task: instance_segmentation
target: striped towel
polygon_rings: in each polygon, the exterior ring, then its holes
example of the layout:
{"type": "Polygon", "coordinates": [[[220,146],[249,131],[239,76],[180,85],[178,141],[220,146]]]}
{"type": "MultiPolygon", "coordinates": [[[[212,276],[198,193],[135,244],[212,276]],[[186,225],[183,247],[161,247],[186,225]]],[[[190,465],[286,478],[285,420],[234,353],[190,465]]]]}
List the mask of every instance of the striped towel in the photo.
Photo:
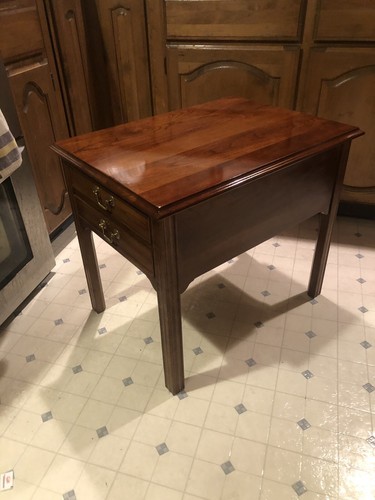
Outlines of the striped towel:
{"type": "Polygon", "coordinates": [[[3,180],[10,175],[21,165],[22,159],[21,152],[17,145],[15,140],[12,134],[9,129],[8,125],[4,116],[0,109],[0,180],[3,180]]]}

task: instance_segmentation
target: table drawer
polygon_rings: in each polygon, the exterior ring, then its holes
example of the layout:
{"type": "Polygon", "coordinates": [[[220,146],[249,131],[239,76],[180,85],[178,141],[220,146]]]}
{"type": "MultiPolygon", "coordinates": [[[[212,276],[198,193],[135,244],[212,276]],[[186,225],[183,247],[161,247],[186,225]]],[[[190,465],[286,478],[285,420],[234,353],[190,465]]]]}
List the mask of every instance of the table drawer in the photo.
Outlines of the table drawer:
{"type": "Polygon", "coordinates": [[[71,169],[70,173],[72,186],[75,194],[77,194],[95,207],[102,216],[108,217],[113,221],[126,227],[139,237],[151,243],[151,236],[150,225],[148,217],[143,214],[121,199],[108,190],[99,185],[95,180],[85,175],[78,171],[71,169]]]}
{"type": "Polygon", "coordinates": [[[152,252],[151,247],[145,241],[140,239],[128,228],[102,213],[102,211],[98,210],[76,196],[74,204],[77,210],[77,215],[97,234],[131,262],[148,275],[154,276],[154,270],[152,252]]]}
{"type": "Polygon", "coordinates": [[[172,39],[180,38],[187,39],[239,39],[280,40],[297,41],[300,37],[303,19],[305,0],[271,0],[264,3],[257,0],[175,0],[166,0],[167,38],[172,39]]]}

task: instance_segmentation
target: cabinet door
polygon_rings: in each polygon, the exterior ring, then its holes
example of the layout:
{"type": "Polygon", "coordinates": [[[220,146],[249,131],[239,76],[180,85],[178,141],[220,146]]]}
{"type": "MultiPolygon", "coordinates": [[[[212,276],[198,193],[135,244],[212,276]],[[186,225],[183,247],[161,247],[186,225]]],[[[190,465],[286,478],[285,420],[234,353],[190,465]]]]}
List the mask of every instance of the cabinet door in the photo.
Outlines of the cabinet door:
{"type": "Polygon", "coordinates": [[[71,209],[59,159],[48,147],[57,140],[68,136],[65,118],[61,103],[55,93],[48,63],[46,61],[27,66],[9,72],[9,79],[29,155],[34,173],[35,181],[48,229],[50,233],[61,225],[71,213],[71,209]]]}
{"type": "Polygon", "coordinates": [[[171,45],[167,48],[168,69],[169,105],[170,109],[189,106],[227,96],[239,96],[251,99],[262,103],[277,105],[290,108],[294,106],[295,91],[299,57],[299,49],[280,46],[210,45],[203,46],[171,45]]]}
{"type": "Polygon", "coordinates": [[[137,0],[96,0],[109,67],[110,79],[110,90],[115,123],[121,123],[146,117],[152,115],[149,71],[148,66],[148,52],[147,45],[145,11],[143,1],[137,0]]]}
{"type": "Polygon", "coordinates": [[[353,141],[347,167],[342,195],[343,201],[375,204],[375,66],[375,48],[327,48],[326,50],[318,49],[312,49],[310,55],[306,78],[302,96],[302,110],[326,118],[358,126],[364,131],[365,135],[353,141]]]}

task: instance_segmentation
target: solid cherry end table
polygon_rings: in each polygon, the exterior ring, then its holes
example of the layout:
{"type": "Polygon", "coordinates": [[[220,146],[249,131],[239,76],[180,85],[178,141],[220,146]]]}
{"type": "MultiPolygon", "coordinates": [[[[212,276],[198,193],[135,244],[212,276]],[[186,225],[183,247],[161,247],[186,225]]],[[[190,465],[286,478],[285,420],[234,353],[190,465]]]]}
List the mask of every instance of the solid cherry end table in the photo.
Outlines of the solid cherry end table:
{"type": "Polygon", "coordinates": [[[157,293],[160,322],[163,360],[166,387],[175,395],[184,388],[184,376],[180,295],[194,278],[308,218],[320,213],[321,220],[307,293],[312,298],[320,293],[350,145],[352,140],[363,134],[357,127],[331,121],[292,111],[259,104],[240,98],[225,98],[219,100],[121,125],[61,141],[51,148],[62,158],[93,309],[100,313],[106,308],[92,235],[94,231],[141,270],[150,280],[157,293]]]}

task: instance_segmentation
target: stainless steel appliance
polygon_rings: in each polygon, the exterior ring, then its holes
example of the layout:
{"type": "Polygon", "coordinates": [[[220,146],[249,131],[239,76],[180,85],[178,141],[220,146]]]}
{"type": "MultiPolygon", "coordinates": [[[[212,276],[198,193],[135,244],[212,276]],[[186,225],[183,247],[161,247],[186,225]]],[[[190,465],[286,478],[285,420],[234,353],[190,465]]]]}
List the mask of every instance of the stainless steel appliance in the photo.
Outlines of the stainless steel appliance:
{"type": "MultiPolygon", "coordinates": [[[[17,309],[49,273],[54,265],[54,256],[35,186],[27,151],[23,149],[22,155],[23,161],[17,169],[8,174],[6,170],[0,172],[0,326],[17,309]]],[[[11,94],[4,66],[0,60],[0,108],[19,147],[24,148],[24,141],[11,94]]]]}

